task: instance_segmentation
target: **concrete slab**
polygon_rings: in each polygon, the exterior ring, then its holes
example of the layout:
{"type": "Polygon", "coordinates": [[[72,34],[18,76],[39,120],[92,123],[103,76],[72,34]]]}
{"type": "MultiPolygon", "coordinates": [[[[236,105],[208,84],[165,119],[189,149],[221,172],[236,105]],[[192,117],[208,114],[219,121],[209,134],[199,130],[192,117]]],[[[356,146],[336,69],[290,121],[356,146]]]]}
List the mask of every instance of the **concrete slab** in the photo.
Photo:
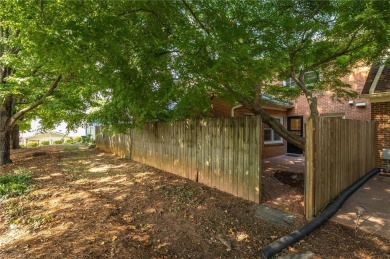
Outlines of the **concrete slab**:
{"type": "Polygon", "coordinates": [[[331,219],[332,221],[355,228],[357,223],[358,218],[357,214],[359,209],[364,214],[360,217],[359,224],[359,230],[372,234],[373,233],[390,240],[390,177],[382,176],[379,175],[372,178],[367,182],[353,194],[349,198],[338,212],[331,219]]]}
{"type": "Polygon", "coordinates": [[[264,205],[260,205],[254,214],[258,217],[269,222],[271,222],[275,224],[283,226],[287,226],[295,221],[295,216],[292,215],[284,212],[264,205]]]}

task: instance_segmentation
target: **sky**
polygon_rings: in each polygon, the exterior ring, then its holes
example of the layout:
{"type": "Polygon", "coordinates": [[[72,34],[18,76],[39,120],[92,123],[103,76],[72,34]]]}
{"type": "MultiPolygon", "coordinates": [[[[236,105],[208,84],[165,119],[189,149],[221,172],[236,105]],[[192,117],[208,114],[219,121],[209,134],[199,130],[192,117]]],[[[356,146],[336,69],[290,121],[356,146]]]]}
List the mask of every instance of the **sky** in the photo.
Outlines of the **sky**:
{"type": "MultiPolygon", "coordinates": [[[[33,120],[31,124],[31,130],[27,132],[22,132],[21,135],[22,137],[26,137],[34,135],[38,133],[39,133],[39,131],[40,125],[39,120],[33,120]]],[[[85,128],[80,128],[82,127],[78,128],[77,127],[76,131],[70,132],[68,135],[72,137],[77,136],[85,136],[85,128]]],[[[64,122],[63,122],[53,130],[52,131],[65,134],[66,132],[66,128],[67,124],[64,122]]]]}

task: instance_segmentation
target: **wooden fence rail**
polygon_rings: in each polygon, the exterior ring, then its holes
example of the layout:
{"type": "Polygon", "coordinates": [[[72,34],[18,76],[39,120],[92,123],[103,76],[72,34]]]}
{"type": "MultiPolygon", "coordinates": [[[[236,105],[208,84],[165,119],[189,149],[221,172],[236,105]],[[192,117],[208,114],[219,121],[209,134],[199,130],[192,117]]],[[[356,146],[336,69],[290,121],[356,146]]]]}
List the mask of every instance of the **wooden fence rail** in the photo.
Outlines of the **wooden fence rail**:
{"type": "Polygon", "coordinates": [[[320,118],[315,121],[311,119],[306,123],[306,166],[305,189],[305,213],[307,218],[311,219],[317,212],[321,211],[324,207],[344,190],[355,182],[370,170],[374,168],[374,142],[375,126],[374,122],[351,120],[346,120],[334,118],[320,118]]]}
{"type": "Polygon", "coordinates": [[[165,171],[184,177],[252,201],[259,203],[261,199],[261,153],[262,149],[261,132],[262,123],[260,117],[244,117],[246,118],[177,121],[172,123],[162,122],[148,124],[142,130],[136,129],[129,130],[128,134],[112,134],[104,133],[97,129],[97,147],[106,151],[147,164],[165,171]]]}

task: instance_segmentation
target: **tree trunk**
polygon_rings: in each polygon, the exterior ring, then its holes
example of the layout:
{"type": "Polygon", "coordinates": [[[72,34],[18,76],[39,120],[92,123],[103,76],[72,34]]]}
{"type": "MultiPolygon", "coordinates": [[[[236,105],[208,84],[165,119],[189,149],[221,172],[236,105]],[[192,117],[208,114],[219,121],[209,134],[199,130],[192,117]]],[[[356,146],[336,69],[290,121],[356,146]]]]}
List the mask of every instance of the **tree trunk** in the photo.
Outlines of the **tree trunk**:
{"type": "Polygon", "coordinates": [[[10,135],[9,131],[0,131],[0,166],[3,165],[10,163],[12,163],[12,161],[10,157],[10,135]]]}
{"type": "Polygon", "coordinates": [[[319,118],[319,113],[317,103],[317,97],[311,96],[309,97],[307,97],[308,105],[309,103],[310,113],[310,117],[313,119],[317,119],[318,116],[319,118]]]}
{"type": "MultiPolygon", "coordinates": [[[[292,133],[285,128],[280,122],[268,114],[259,104],[259,98],[261,97],[255,97],[258,99],[255,99],[253,103],[243,99],[240,102],[243,106],[244,107],[251,111],[256,115],[260,115],[262,120],[262,122],[267,124],[280,136],[289,142],[302,149],[306,148],[305,147],[305,138],[292,133]]],[[[260,96],[257,92],[255,96],[260,96]]]]}
{"type": "Polygon", "coordinates": [[[6,97],[3,103],[1,104],[0,109],[0,166],[5,164],[12,163],[12,161],[10,158],[10,133],[9,124],[11,117],[12,112],[13,98],[11,97],[6,97]]]}
{"type": "Polygon", "coordinates": [[[282,125],[281,125],[279,121],[275,119],[266,112],[261,108],[252,109],[250,110],[256,115],[260,115],[263,122],[270,126],[276,133],[290,143],[302,149],[306,148],[305,147],[305,138],[292,133],[289,131],[282,125]]]}
{"type": "Polygon", "coordinates": [[[12,129],[11,134],[11,149],[20,149],[20,137],[19,126],[16,124],[15,124],[12,129]]]}

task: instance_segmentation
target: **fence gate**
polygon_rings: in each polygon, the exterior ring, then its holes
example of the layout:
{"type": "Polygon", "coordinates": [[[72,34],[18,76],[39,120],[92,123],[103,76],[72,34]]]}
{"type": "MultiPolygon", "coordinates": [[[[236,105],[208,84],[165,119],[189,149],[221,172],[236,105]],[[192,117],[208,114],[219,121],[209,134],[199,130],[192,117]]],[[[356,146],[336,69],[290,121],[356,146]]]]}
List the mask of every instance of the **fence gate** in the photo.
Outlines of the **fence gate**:
{"type": "Polygon", "coordinates": [[[335,118],[327,118],[319,117],[315,120],[309,119],[306,124],[306,139],[305,154],[306,158],[305,171],[305,214],[307,219],[311,219],[329,203],[343,191],[355,182],[369,171],[374,168],[374,145],[375,123],[371,121],[348,120],[335,118]]]}

